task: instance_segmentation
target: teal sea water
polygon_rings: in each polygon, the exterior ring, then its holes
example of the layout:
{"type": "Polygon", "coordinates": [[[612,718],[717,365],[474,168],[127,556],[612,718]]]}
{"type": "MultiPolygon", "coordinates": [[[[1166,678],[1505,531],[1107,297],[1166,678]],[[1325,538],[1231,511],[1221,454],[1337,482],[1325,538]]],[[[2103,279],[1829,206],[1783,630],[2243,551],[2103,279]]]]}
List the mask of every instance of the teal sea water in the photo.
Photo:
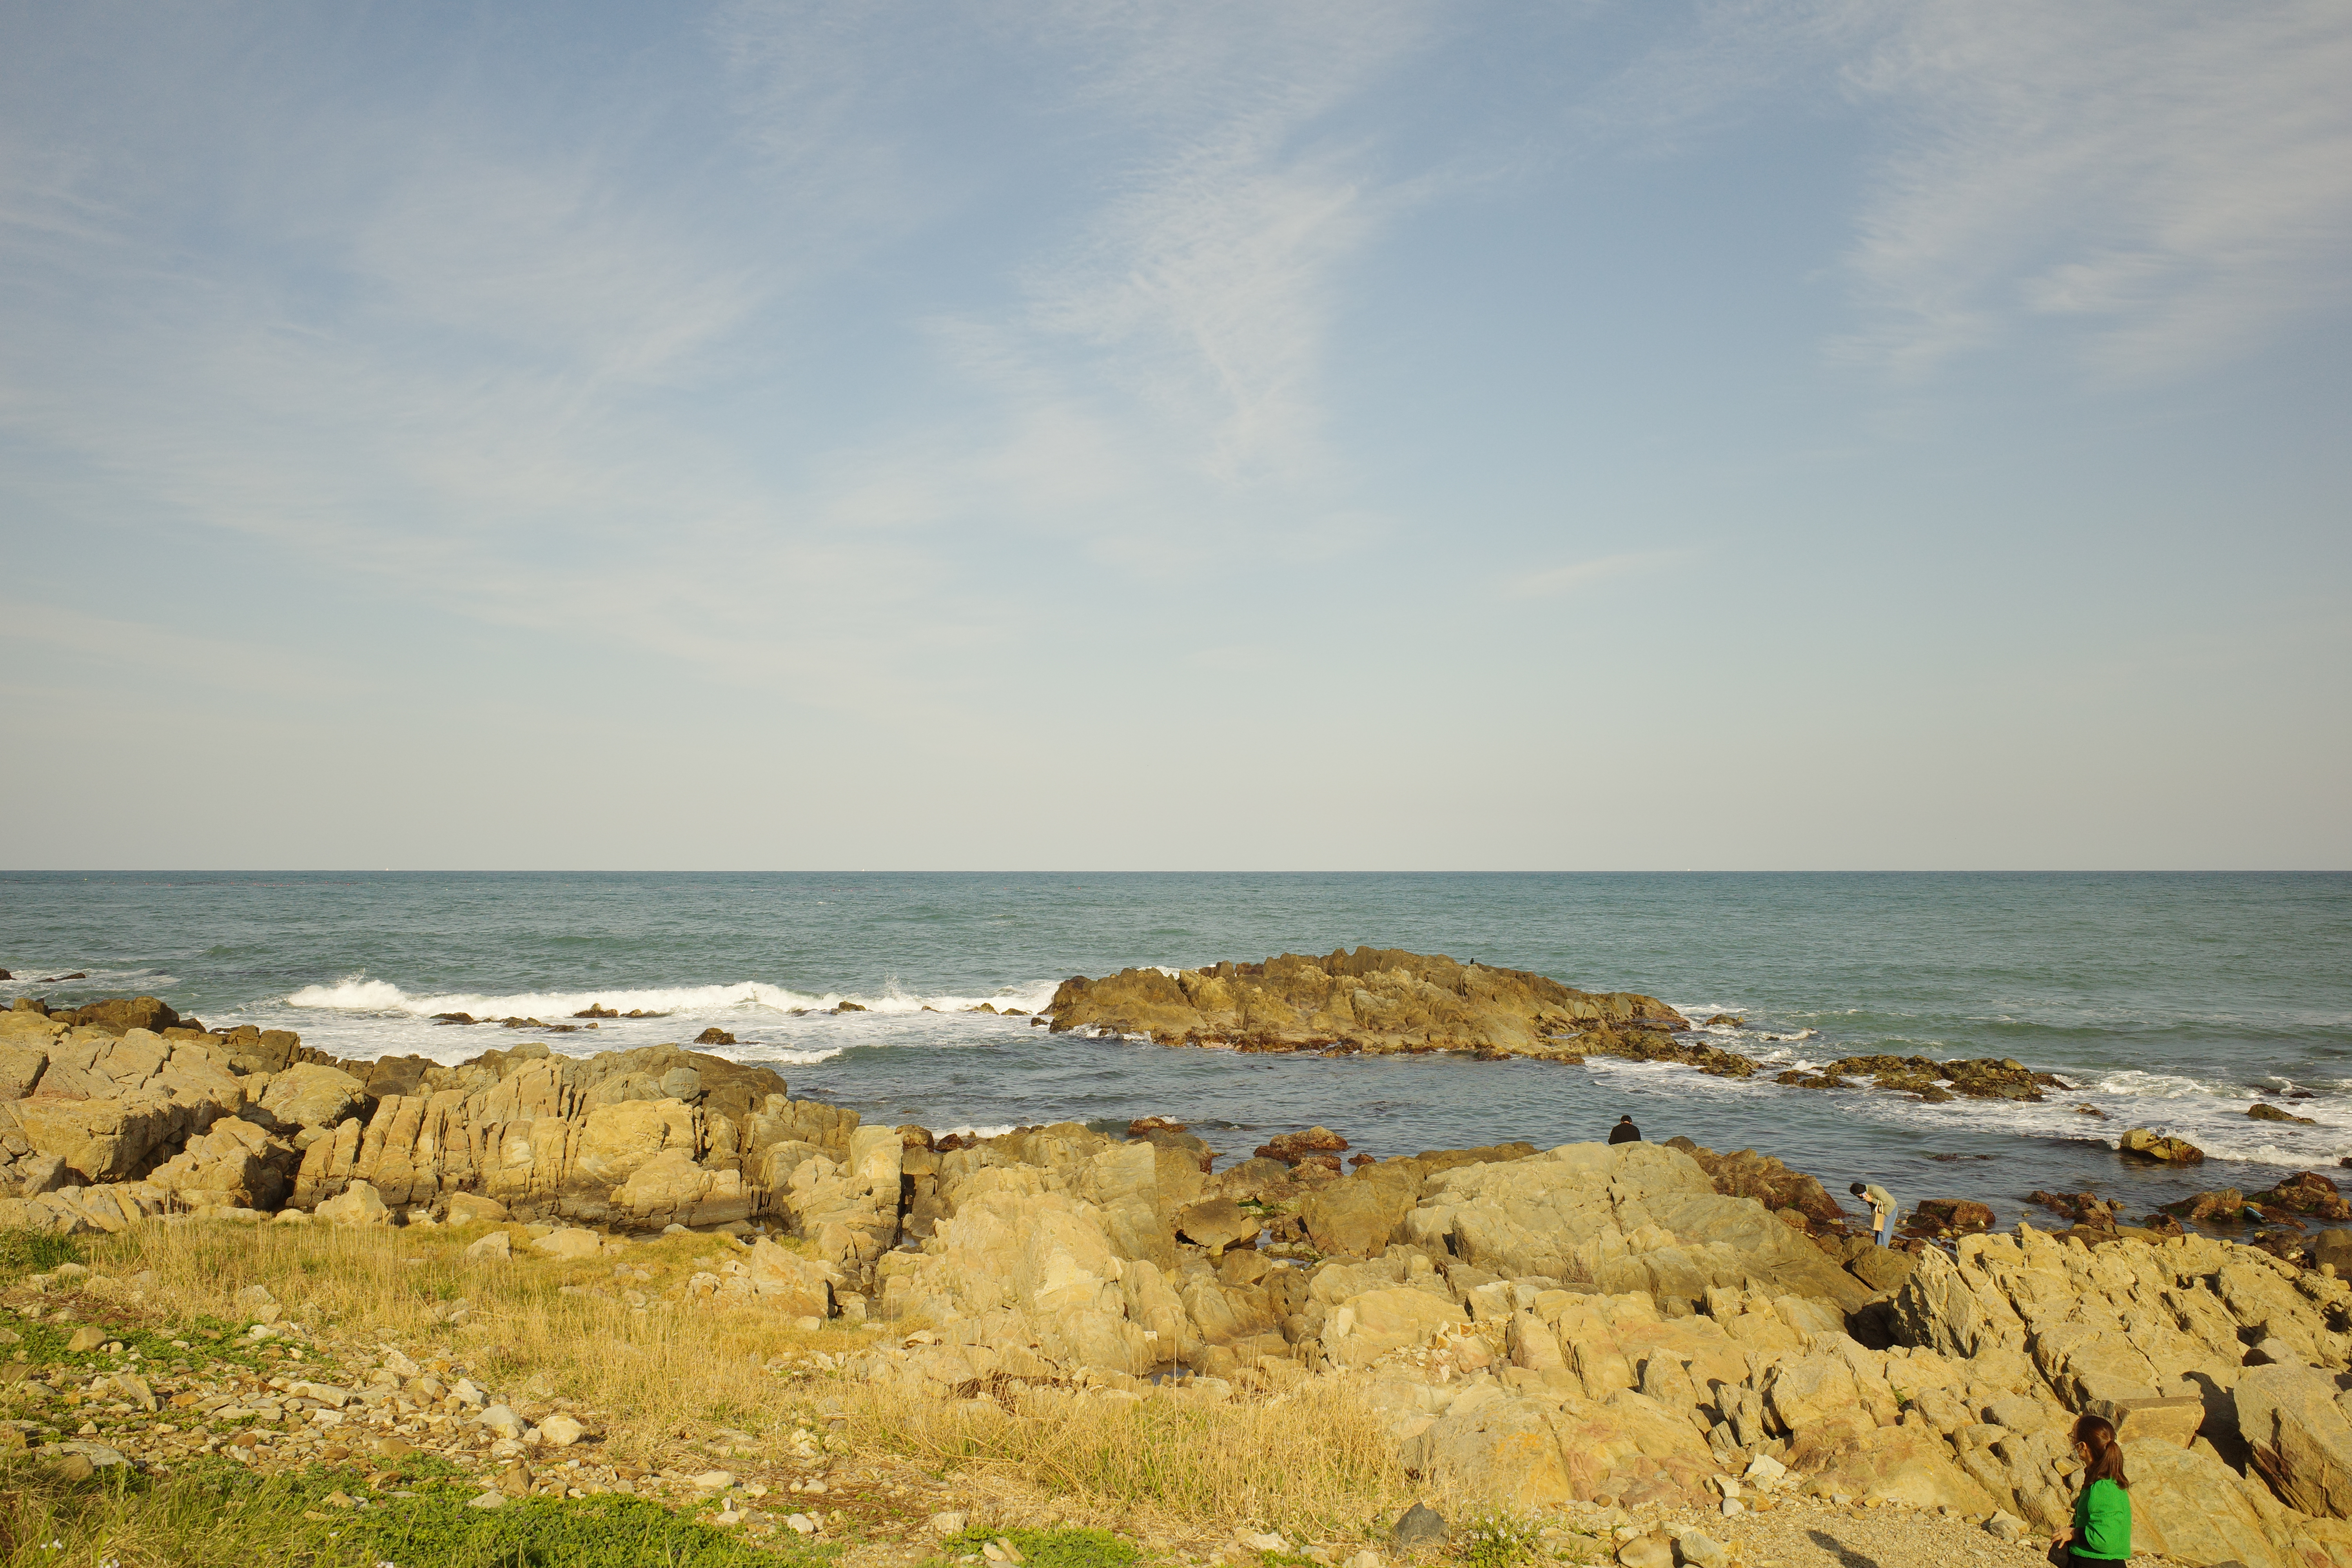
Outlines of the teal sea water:
{"type": "Polygon", "coordinates": [[[1981,1197],[2013,1220],[2032,1189],[2096,1190],[2141,1206],[2221,1184],[2252,1188],[2352,1155],[2352,874],[1888,874],[1360,875],[126,873],[0,873],[0,997],[155,994],[206,1021],[293,1027],[316,1047],[352,1058],[416,1052],[450,1061],[535,1037],[569,1052],[690,1039],[709,1024],[739,1036],[725,1054],[774,1064],[802,1094],[941,1131],[1164,1114],[1188,1122],[1235,1155],[1274,1132],[1320,1121],[1379,1155],[1523,1137],[1546,1144],[1600,1135],[1623,1111],[1654,1139],[1683,1132],[1717,1148],[1762,1148],[1832,1184],[1877,1178],[1903,1195],[1981,1197]],[[1695,1018],[1737,1012],[1752,1026],[1717,1037],[1779,1069],[1860,1052],[2018,1058],[2075,1086],[2038,1106],[1966,1100],[1934,1106],[1873,1090],[1816,1092],[1659,1066],[1249,1056],[1065,1036],[958,1008],[1041,1005],[1061,978],[1138,964],[1189,965],[1364,943],[1538,971],[1575,985],[1655,994],[1695,1018]],[[435,1025],[439,1011],[559,1019],[593,1003],[671,1015],[567,1036],[435,1025]],[[2112,1150],[2117,1133],[2141,1123],[2187,1135],[2214,1158],[2194,1174],[2125,1167],[2112,1150]],[[2308,1128],[2249,1121],[2258,1097],[2315,1119],[2308,1128]],[[838,1016],[813,1011],[845,997],[871,1011],[838,1016]]]}

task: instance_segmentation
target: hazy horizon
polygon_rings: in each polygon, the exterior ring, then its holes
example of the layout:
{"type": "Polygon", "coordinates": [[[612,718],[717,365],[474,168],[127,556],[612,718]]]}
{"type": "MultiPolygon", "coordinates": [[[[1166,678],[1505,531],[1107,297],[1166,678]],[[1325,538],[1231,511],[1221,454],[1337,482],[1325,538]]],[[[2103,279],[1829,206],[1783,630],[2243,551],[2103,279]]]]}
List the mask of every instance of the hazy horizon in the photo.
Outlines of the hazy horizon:
{"type": "Polygon", "coordinates": [[[1680,5],[830,4],[727,0],[683,6],[0,7],[0,865],[39,869],[1108,867],[1653,870],[2334,869],[2352,851],[2352,11],[2340,6],[1731,0],[1680,5]]]}

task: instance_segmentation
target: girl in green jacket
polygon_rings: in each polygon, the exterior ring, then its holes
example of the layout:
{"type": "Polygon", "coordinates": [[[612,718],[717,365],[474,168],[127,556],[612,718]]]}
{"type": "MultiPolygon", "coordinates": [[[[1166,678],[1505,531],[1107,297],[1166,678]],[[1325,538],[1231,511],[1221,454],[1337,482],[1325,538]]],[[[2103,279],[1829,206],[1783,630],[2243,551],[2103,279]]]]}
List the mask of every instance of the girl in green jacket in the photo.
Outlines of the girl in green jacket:
{"type": "Polygon", "coordinates": [[[2079,1564],[2121,1563],[2130,1557],[2130,1504],[2123,1453],[2113,1425],[2104,1417],[2088,1414],[2079,1418],[2073,1431],[2075,1452],[2084,1462],[2081,1489],[2075,1503],[2073,1527],[2053,1539],[2053,1548],[2067,1547],[2067,1561],[2079,1564]]]}

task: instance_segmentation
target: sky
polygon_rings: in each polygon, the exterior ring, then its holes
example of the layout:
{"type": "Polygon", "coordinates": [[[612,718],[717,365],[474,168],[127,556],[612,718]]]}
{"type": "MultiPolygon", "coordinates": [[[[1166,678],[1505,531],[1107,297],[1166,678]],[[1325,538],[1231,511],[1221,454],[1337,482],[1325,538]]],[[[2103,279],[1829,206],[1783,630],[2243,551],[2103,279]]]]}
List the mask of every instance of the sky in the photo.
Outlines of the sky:
{"type": "Polygon", "coordinates": [[[257,5],[0,3],[0,858],[16,868],[1617,869],[2352,867],[2352,7],[2325,3],[1254,0],[257,5]]]}

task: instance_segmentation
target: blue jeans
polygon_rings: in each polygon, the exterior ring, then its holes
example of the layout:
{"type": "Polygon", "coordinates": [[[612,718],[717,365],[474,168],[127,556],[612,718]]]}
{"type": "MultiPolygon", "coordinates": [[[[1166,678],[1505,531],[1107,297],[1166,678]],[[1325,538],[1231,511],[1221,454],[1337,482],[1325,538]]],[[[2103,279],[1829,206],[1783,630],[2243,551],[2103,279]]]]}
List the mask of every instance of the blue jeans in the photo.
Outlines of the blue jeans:
{"type": "Polygon", "coordinates": [[[1878,1227],[1877,1237],[1879,1246],[1883,1247],[1890,1247],[1896,1217],[1894,1212],[1889,1211],[1878,1227]]]}

